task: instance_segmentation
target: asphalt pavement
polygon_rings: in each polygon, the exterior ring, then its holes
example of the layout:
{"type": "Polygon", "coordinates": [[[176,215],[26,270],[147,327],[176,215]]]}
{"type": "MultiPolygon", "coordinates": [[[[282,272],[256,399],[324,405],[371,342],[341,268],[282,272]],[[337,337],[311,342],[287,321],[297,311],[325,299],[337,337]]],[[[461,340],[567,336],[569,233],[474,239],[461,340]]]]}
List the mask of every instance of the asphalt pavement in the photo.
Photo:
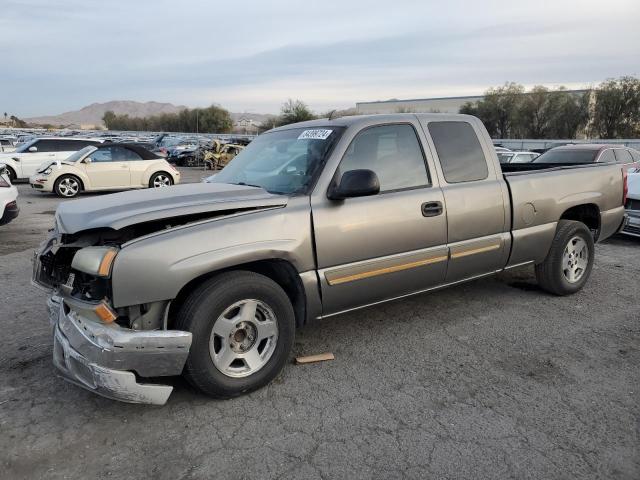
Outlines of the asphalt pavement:
{"type": "MultiPolygon", "coordinates": [[[[171,379],[176,389],[164,407],[124,404],[96,396],[59,379],[51,362],[52,338],[45,312],[46,294],[30,286],[31,253],[50,227],[59,198],[38,193],[21,183],[19,202],[22,214],[12,223],[0,228],[0,380],[0,478],[5,479],[122,478],[187,479],[367,479],[371,478],[498,479],[640,479],[640,239],[615,237],[597,246],[594,270],[585,290],[569,297],[555,297],[538,290],[530,268],[316,322],[297,333],[293,355],[334,352],[335,361],[299,366],[290,363],[270,386],[248,395],[227,401],[212,400],[193,390],[180,378],[171,379]]],[[[184,180],[199,181],[203,171],[183,168],[184,180]]]]}

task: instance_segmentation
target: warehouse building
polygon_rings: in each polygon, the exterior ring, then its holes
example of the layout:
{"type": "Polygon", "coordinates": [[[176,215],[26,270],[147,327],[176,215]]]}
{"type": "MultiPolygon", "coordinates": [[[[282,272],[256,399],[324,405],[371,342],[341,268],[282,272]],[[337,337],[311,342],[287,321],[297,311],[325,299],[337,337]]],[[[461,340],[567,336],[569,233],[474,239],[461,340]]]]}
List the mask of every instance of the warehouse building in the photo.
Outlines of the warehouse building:
{"type": "MultiPolygon", "coordinates": [[[[467,102],[476,102],[485,98],[481,95],[477,96],[443,97],[435,98],[415,99],[401,100],[395,99],[383,101],[361,102],[356,103],[356,108],[357,114],[398,113],[406,112],[425,113],[459,113],[460,108],[467,102]]],[[[575,94],[582,94],[587,90],[568,90],[568,92],[575,94]]]]}

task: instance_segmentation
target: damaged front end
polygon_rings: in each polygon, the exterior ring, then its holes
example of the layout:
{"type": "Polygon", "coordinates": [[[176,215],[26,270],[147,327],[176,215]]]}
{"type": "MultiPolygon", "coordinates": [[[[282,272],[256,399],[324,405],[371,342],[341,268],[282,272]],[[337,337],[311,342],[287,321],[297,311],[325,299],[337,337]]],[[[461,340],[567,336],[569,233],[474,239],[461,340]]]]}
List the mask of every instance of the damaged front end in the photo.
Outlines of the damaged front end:
{"type": "Polygon", "coordinates": [[[177,375],[181,373],[191,345],[191,332],[167,330],[168,301],[114,308],[111,299],[111,268],[122,244],[142,232],[131,229],[118,232],[111,230],[83,232],[72,235],[60,234],[55,227],[34,257],[33,280],[34,284],[51,292],[48,307],[49,318],[54,330],[53,361],[63,378],[77,385],[109,398],[132,403],[165,404],[173,387],[149,382],[151,378],[177,375]]]}

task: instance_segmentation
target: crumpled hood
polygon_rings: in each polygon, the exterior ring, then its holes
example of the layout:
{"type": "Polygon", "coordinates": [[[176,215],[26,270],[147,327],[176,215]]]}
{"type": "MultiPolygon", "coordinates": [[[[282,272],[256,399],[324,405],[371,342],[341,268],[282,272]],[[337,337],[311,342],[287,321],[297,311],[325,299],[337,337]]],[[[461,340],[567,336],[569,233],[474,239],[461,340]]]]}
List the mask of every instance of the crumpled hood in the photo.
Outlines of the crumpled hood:
{"type": "Polygon", "coordinates": [[[628,198],[636,200],[640,200],[640,173],[629,173],[627,182],[628,188],[628,198]]]}
{"type": "Polygon", "coordinates": [[[54,161],[49,160],[49,161],[44,162],[37,167],[36,172],[39,173],[45,170],[50,167],[57,166],[58,164],[63,165],[74,165],[74,163],[72,162],[68,162],[64,160],[54,161]]]}
{"type": "Polygon", "coordinates": [[[101,228],[121,229],[127,226],[157,220],[201,213],[253,208],[281,207],[287,205],[288,197],[271,194],[260,188],[246,186],[217,183],[196,183],[177,185],[172,187],[131,191],[107,195],[98,195],[94,197],[62,203],[55,212],[59,232],[69,234],[85,230],[101,228]]]}

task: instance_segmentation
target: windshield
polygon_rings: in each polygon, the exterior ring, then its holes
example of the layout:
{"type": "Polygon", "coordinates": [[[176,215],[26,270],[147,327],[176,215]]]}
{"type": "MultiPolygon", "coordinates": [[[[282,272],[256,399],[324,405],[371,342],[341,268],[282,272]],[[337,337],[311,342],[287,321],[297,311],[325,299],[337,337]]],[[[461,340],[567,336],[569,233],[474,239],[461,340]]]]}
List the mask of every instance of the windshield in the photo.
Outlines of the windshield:
{"type": "Polygon", "coordinates": [[[87,154],[98,149],[94,146],[88,146],[74,153],[65,159],[65,161],[72,162],[76,162],[81,159],[87,154]]]}
{"type": "Polygon", "coordinates": [[[37,139],[33,139],[23,144],[16,148],[16,153],[23,153],[28,151],[29,147],[31,147],[35,142],[36,144],[37,139]]]}
{"type": "Polygon", "coordinates": [[[532,163],[564,163],[569,164],[592,163],[594,162],[597,154],[598,154],[598,150],[583,150],[575,149],[559,150],[552,149],[536,158],[532,163]]]}
{"type": "Polygon", "coordinates": [[[500,153],[500,152],[496,155],[498,155],[499,162],[502,164],[509,163],[511,160],[514,154],[512,153],[500,153]]]}
{"type": "Polygon", "coordinates": [[[260,187],[272,193],[287,194],[307,193],[333,147],[344,131],[344,127],[330,127],[300,128],[266,133],[257,137],[221,171],[209,180],[213,183],[222,183],[248,185],[260,187]]]}

